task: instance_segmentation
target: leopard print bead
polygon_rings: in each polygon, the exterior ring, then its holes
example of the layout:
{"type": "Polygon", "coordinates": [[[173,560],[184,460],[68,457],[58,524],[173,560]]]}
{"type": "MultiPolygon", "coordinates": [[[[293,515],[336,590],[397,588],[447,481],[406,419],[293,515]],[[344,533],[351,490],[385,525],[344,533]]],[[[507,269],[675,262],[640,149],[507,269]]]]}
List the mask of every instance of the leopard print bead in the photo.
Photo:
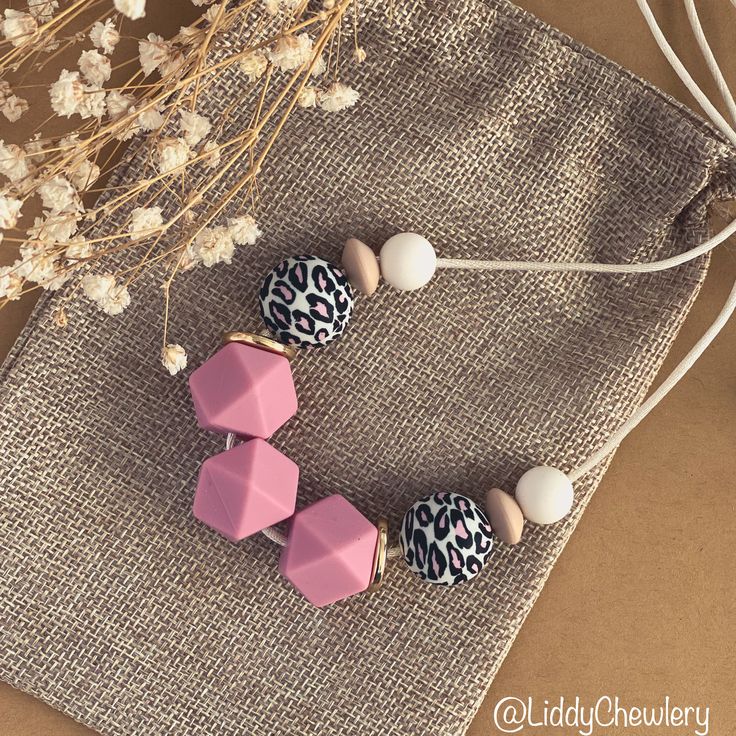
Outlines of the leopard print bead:
{"type": "Polygon", "coordinates": [[[301,347],[323,347],[341,336],[350,319],[353,299],[351,287],[343,271],[326,260],[314,256],[302,255],[286,259],[277,265],[265,278],[260,289],[259,298],[261,315],[266,325],[282,343],[301,347]]]}
{"type": "Polygon", "coordinates": [[[470,579],[479,573],[490,556],[492,548],[492,533],[489,521],[479,506],[467,497],[449,492],[438,492],[417,501],[405,514],[400,533],[400,545],[405,559],[411,570],[423,580],[434,584],[453,585],[470,579]]]}

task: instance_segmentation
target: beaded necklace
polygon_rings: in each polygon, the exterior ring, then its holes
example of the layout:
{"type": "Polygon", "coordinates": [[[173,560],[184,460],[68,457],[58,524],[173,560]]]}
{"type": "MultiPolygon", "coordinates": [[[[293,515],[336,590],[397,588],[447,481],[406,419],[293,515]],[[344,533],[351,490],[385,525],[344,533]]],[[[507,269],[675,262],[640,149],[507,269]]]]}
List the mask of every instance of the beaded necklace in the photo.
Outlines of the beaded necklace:
{"type": "MultiPolygon", "coordinates": [[[[578,467],[566,473],[547,466],[532,467],[519,478],[514,497],[495,487],[485,493],[485,511],[470,498],[450,492],[437,492],[415,502],[403,517],[397,546],[388,546],[388,523],[382,518],[374,525],[341,495],[328,496],[295,513],[298,467],[265,440],[296,412],[297,402],[289,364],[300,348],[323,347],[342,335],[352,315],[353,288],[369,296],[377,289],[380,276],[397,289],[411,291],[428,283],[437,268],[483,270],[564,271],[599,273],[650,273],[678,266],[704,255],[736,232],[736,219],[715,236],[683,254],[648,263],[616,264],[438,259],[430,243],[420,235],[405,232],[389,239],[380,250],[380,265],[372,250],[356,239],[347,240],[340,268],[315,256],[296,256],[283,261],[265,277],[260,293],[260,315],[275,338],[261,334],[231,332],[224,335],[225,346],[189,377],[198,422],[203,428],[227,434],[226,450],[203,462],[194,501],[194,516],[235,542],[259,531],[283,547],[279,570],[313,605],[322,606],[381,585],[387,559],[402,556],[411,570],[429,583],[452,585],[472,578],[480,572],[490,556],[494,537],[506,544],[518,544],[526,522],[541,525],[556,523],[570,512],[574,502],[573,483],[610,455],[688,371],[736,311],[736,283],[714,322],[662,383],[598,450],[578,467]],[[289,518],[287,536],[272,525],[289,518]],[[236,445],[237,437],[248,438],[236,445]]],[[[726,139],[736,146],[736,132],[704,94],[666,40],[646,0],[636,0],[652,35],[675,72],[726,139]]],[[[697,40],[735,123],[736,105],[702,31],[693,0],[686,0],[687,13],[697,40]]]]}
{"type": "Polygon", "coordinates": [[[685,263],[705,254],[736,231],[736,220],[703,244],[671,259],[639,264],[553,263],[438,259],[430,242],[417,233],[401,233],[388,239],[376,257],[372,249],[354,237],[345,242],[341,268],[317,256],[301,255],[286,258],[264,277],[259,293],[260,314],[269,333],[225,332],[223,348],[190,375],[189,384],[199,426],[226,435],[226,450],[206,460],[201,468],[193,506],[194,516],[235,543],[260,531],[281,546],[280,571],[310,603],[322,607],[360,592],[376,590],[384,579],[387,559],[402,556],[411,571],[428,583],[446,586],[468,581],[479,574],[490,558],[495,539],[512,546],[521,540],[525,523],[544,525],[557,523],[569,513],[574,503],[573,482],[598,465],[679,381],[720,330],[736,308],[736,285],[715,322],[664,382],[612,436],[579,467],[567,472],[541,464],[528,470],[519,478],[513,496],[494,486],[485,492],[485,508],[467,496],[442,490],[419,499],[404,513],[396,546],[389,546],[388,522],[382,518],[374,524],[340,494],[331,495],[295,512],[299,471],[297,465],[266,440],[298,411],[290,364],[302,349],[321,349],[338,339],[349,325],[356,290],[369,297],[378,288],[380,277],[396,290],[413,291],[429,283],[438,268],[454,269],[564,271],[635,273],[658,271],[685,263]],[[273,526],[288,519],[288,533],[283,533],[273,526]]]}

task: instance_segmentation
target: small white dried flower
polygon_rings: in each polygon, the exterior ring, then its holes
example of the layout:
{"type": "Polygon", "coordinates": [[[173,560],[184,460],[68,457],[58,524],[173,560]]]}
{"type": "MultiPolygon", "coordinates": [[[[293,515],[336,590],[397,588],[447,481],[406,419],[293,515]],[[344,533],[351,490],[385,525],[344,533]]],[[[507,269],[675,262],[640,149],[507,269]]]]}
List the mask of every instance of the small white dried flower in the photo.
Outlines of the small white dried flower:
{"type": "Polygon", "coordinates": [[[28,110],[29,106],[28,101],[13,94],[5,98],[2,104],[2,114],[11,122],[17,122],[24,113],[28,110]]]}
{"type": "Polygon", "coordinates": [[[228,219],[228,229],[231,237],[236,245],[253,245],[262,234],[262,232],[258,227],[253,217],[249,215],[228,219]]]}
{"type": "Polygon", "coordinates": [[[106,93],[104,89],[91,86],[85,86],[82,100],[79,106],[78,112],[83,119],[91,117],[100,118],[106,113],[106,93]]]}
{"type": "Polygon", "coordinates": [[[43,206],[49,210],[53,214],[72,212],[79,212],[83,209],[76,190],[68,180],[63,175],[57,175],[51,179],[40,184],[37,189],[37,192],[41,198],[43,206]]]}
{"type": "Polygon", "coordinates": [[[80,56],[78,62],[78,66],[82,74],[89,83],[99,87],[109,80],[111,75],[111,61],[97,50],[85,50],[80,56]]]}
{"type": "MultiPolygon", "coordinates": [[[[6,80],[0,79],[0,105],[6,100],[6,98],[12,94],[12,89],[10,85],[6,80]]],[[[3,22],[0,20],[0,24],[3,22]]]]}
{"type": "Polygon", "coordinates": [[[52,19],[54,12],[58,9],[59,5],[58,0],[28,0],[28,11],[39,21],[44,23],[52,19]]]}
{"type": "Polygon", "coordinates": [[[100,174],[100,167],[95,163],[87,159],[85,159],[76,165],[74,171],[70,172],[71,182],[77,190],[83,191],[96,181],[100,174]]]}
{"type": "Polygon", "coordinates": [[[141,129],[148,131],[158,130],[164,125],[164,118],[160,111],[155,106],[151,106],[141,112],[138,116],[136,120],[141,129]]]}
{"type": "Polygon", "coordinates": [[[230,264],[234,253],[235,245],[228,228],[222,227],[204,228],[197,236],[193,244],[191,255],[202,262],[205,267],[210,267],[222,262],[230,264]]]}
{"type": "Polygon", "coordinates": [[[71,238],[65,249],[64,255],[66,259],[72,262],[77,262],[91,257],[93,253],[93,249],[92,244],[86,241],[81,237],[71,238]]]}
{"type": "Polygon", "coordinates": [[[25,152],[21,147],[15,144],[6,144],[0,138],[0,173],[6,176],[11,182],[18,183],[30,175],[32,169],[25,152]]]}
{"type": "Polygon", "coordinates": [[[118,285],[114,276],[110,274],[88,274],[82,278],[81,285],[84,292],[89,299],[94,302],[105,312],[110,315],[120,314],[130,303],[130,295],[125,285],[118,285]]]}
{"type": "Polygon", "coordinates": [[[312,69],[311,76],[316,77],[321,76],[326,70],[327,66],[323,55],[320,55],[317,59],[312,69]]]}
{"type": "Polygon", "coordinates": [[[83,83],[81,82],[79,72],[73,72],[63,69],[57,81],[52,84],[50,88],[50,94],[51,106],[55,113],[60,116],[69,117],[78,112],[85,95],[85,88],[83,83]]]}
{"type": "Polygon", "coordinates": [[[166,77],[170,75],[174,75],[183,68],[183,65],[185,60],[183,54],[178,50],[172,47],[169,58],[159,66],[159,71],[162,77],[166,77]]]}
{"type": "Polygon", "coordinates": [[[120,40],[120,36],[113,20],[109,17],[104,24],[99,21],[95,22],[90,31],[89,36],[94,46],[101,49],[104,53],[109,54],[113,53],[115,47],[120,40]]]}
{"type": "Polygon", "coordinates": [[[133,106],[135,101],[134,96],[123,94],[116,90],[112,90],[107,93],[106,103],[107,113],[109,118],[114,121],[119,119],[128,113],[133,106]]]}
{"type": "Polygon", "coordinates": [[[184,140],[180,138],[168,137],[164,137],[159,140],[157,144],[158,163],[159,173],[165,173],[183,165],[188,161],[192,154],[191,150],[184,140]]]}
{"type": "Polygon", "coordinates": [[[365,50],[361,47],[356,47],[353,53],[353,59],[355,63],[360,64],[364,62],[367,58],[367,54],[365,50]]]}
{"type": "Polygon", "coordinates": [[[187,355],[183,347],[178,344],[167,344],[162,351],[162,363],[172,376],[187,367],[187,355]]]}
{"type": "Polygon", "coordinates": [[[355,104],[359,97],[359,93],[352,88],[339,82],[335,82],[326,90],[319,93],[319,104],[322,109],[328,112],[337,112],[347,108],[355,104]]]}
{"type": "Polygon", "coordinates": [[[172,46],[161,36],[153,33],[149,33],[146,40],[139,41],[139,57],[140,63],[145,75],[147,76],[170,60],[172,53],[172,46]]]}
{"type": "Polygon", "coordinates": [[[114,0],[115,9],[132,20],[136,20],[145,16],[145,0],[114,0]]]}
{"type": "Polygon", "coordinates": [[[0,299],[5,299],[12,301],[19,299],[23,289],[23,279],[18,272],[18,260],[16,263],[10,266],[0,267],[0,299]]]}
{"type": "MultiPolygon", "coordinates": [[[[212,5],[208,9],[203,16],[206,21],[211,24],[215,22],[218,17],[220,13],[220,9],[225,3],[221,3],[212,5]]],[[[203,5],[206,4],[212,0],[207,0],[201,4],[203,5]]]]}
{"type": "Polygon", "coordinates": [[[25,144],[24,145],[24,149],[28,157],[35,162],[41,162],[45,158],[44,145],[39,139],[41,134],[40,133],[36,133],[33,139],[25,144]]]}
{"type": "Polygon", "coordinates": [[[213,141],[208,141],[201,147],[201,153],[206,154],[201,160],[209,169],[217,168],[221,161],[221,151],[219,145],[213,141]]]}
{"type": "MultiPolygon", "coordinates": [[[[116,129],[115,138],[121,141],[127,141],[139,132],[141,129],[136,119],[128,121],[122,126],[120,126],[116,129]]],[[[131,107],[129,111],[131,114],[135,112],[135,107],[131,107]]]]}
{"type": "Polygon", "coordinates": [[[178,263],[178,270],[183,272],[188,271],[195,267],[199,263],[198,259],[192,256],[189,247],[174,261],[178,263]]]}
{"type": "Polygon", "coordinates": [[[278,68],[285,71],[294,70],[311,59],[312,51],[312,41],[306,32],[296,35],[287,35],[277,40],[273,48],[269,53],[270,61],[278,68]]]}
{"type": "Polygon", "coordinates": [[[30,40],[37,31],[38,27],[37,21],[31,14],[15,10],[11,8],[4,9],[5,20],[2,24],[2,32],[4,36],[13,46],[17,47],[30,40]]]}
{"type": "Polygon", "coordinates": [[[49,252],[41,251],[27,259],[30,269],[26,276],[26,280],[35,283],[45,285],[55,280],[59,274],[57,271],[58,262],[56,256],[49,252]]]}
{"type": "Polygon", "coordinates": [[[268,64],[268,60],[262,51],[256,50],[248,54],[241,59],[239,63],[241,69],[250,81],[253,82],[260,78],[266,71],[268,64]]]}
{"type": "Polygon", "coordinates": [[[123,285],[115,285],[108,293],[107,297],[99,303],[100,308],[109,315],[114,316],[120,314],[129,306],[131,299],[128,289],[123,285]]]}
{"type": "Polygon", "coordinates": [[[334,9],[335,5],[335,0],[323,0],[322,6],[324,10],[325,10],[329,11],[334,9]]]}
{"type": "Polygon", "coordinates": [[[51,318],[52,322],[56,327],[60,328],[64,328],[68,326],[69,321],[67,313],[63,306],[60,306],[52,312],[51,318]]]}
{"type": "Polygon", "coordinates": [[[113,275],[107,274],[98,275],[96,274],[88,274],[82,278],[81,283],[82,288],[86,296],[93,301],[98,302],[104,299],[107,295],[111,288],[115,286],[116,281],[113,275]]]}
{"type": "Polygon", "coordinates": [[[177,38],[178,41],[185,45],[190,45],[198,42],[200,38],[203,34],[203,30],[198,28],[195,26],[181,26],[177,38]]]}
{"type": "Polygon", "coordinates": [[[205,117],[195,112],[185,110],[181,110],[180,115],[180,130],[183,137],[186,142],[190,147],[194,147],[204,138],[208,135],[211,130],[212,126],[211,122],[205,117]]]}
{"type": "Polygon", "coordinates": [[[154,206],[152,207],[137,207],[131,213],[131,220],[128,231],[134,237],[140,233],[158,228],[163,224],[162,211],[161,207],[154,206]]]}
{"type": "Polygon", "coordinates": [[[20,262],[21,266],[19,270],[20,274],[25,277],[30,271],[32,267],[30,263],[34,257],[45,254],[51,250],[53,244],[49,243],[42,243],[29,241],[24,243],[20,246],[19,251],[21,258],[20,262]]]}
{"type": "Polygon", "coordinates": [[[20,216],[23,201],[6,195],[0,195],[0,228],[5,230],[15,227],[20,216]]]}
{"type": "Polygon", "coordinates": [[[297,104],[303,108],[311,108],[316,106],[317,102],[317,91],[315,87],[310,86],[306,86],[300,92],[297,99],[297,104]]]}
{"type": "Polygon", "coordinates": [[[40,282],[43,289],[50,291],[56,291],[62,287],[69,279],[71,275],[70,271],[66,270],[57,270],[55,275],[41,282],[40,282]]]}
{"type": "Polygon", "coordinates": [[[303,0],[264,0],[264,6],[267,12],[272,15],[278,14],[283,9],[290,11],[296,10],[301,4],[303,0]]]}
{"type": "Polygon", "coordinates": [[[77,232],[80,216],[75,213],[65,213],[53,214],[46,212],[46,220],[37,216],[34,220],[34,225],[26,231],[30,239],[38,241],[42,244],[47,244],[61,242],[68,242],[73,235],[77,232]]]}

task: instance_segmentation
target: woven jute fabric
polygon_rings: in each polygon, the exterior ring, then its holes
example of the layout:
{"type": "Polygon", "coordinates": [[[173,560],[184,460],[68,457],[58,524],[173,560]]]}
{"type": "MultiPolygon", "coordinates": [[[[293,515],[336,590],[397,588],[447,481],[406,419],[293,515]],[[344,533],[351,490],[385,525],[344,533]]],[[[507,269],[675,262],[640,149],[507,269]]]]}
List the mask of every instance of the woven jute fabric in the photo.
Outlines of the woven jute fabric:
{"type": "MultiPolygon", "coordinates": [[[[563,522],[546,528],[529,525],[518,547],[498,545],[486,570],[471,583],[444,590],[423,583],[393,560],[381,592],[356,596],[320,611],[307,604],[278,573],[278,548],[260,534],[234,545],[194,520],[190,510],[200,462],[223,448],[222,439],[197,428],[184,377],[169,378],[158,365],[162,296],[153,280],[134,289],[132,306],[118,318],[108,318],[79,302],[72,312],[73,329],[59,331],[49,323],[54,301],[43,298],[2,372],[0,430],[2,573],[0,577],[0,677],[106,734],[451,735],[463,733],[599,480],[603,466],[576,484],[574,512],[563,522]]],[[[258,279],[283,256],[306,251],[338,260],[343,239],[355,235],[376,246],[398,230],[426,233],[442,257],[645,261],[684,251],[706,236],[705,206],[734,187],[733,151],[701,120],[633,76],[501,0],[398,3],[391,22],[382,3],[364,4],[361,37],[370,61],[351,69],[347,80],[362,92],[358,107],[340,114],[296,110],[262,175],[258,220],[265,233],[256,246],[239,249],[234,264],[182,274],[173,294],[171,338],[187,346],[193,367],[213,353],[222,329],[253,328],[258,279]]],[[[428,287],[410,294],[383,287],[373,298],[359,300],[347,335],[328,350],[303,355],[293,366],[301,408],[272,442],[301,466],[299,506],[338,491],[370,518],[389,517],[393,543],[402,513],[418,497],[441,488],[481,499],[489,485],[510,489],[524,469],[542,463],[570,470],[600,445],[643,398],[701,284],[704,261],[649,276],[440,272],[428,287]]],[[[239,71],[227,71],[203,99],[211,118],[248,92],[239,71]]]]}

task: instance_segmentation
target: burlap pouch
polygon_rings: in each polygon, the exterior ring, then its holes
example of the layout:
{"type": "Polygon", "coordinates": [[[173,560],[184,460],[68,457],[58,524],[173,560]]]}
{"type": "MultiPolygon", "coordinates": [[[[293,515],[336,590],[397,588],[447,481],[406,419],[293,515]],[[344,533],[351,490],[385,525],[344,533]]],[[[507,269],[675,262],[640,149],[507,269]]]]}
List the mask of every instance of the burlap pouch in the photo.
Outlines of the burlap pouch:
{"type": "MultiPolygon", "coordinates": [[[[222,448],[221,439],[197,429],[184,378],[170,379],[157,365],[162,295],[152,281],[122,316],[108,319],[78,303],[74,329],[60,332],[49,324],[52,302],[43,298],[2,373],[0,676],[106,734],[180,734],[459,734],[465,729],[605,468],[577,482],[575,510],[563,524],[529,528],[517,548],[498,545],[488,569],[472,583],[445,590],[423,584],[395,561],[379,594],[357,596],[323,610],[312,608],[278,574],[278,549],[260,534],[235,546],[193,520],[190,510],[199,463],[222,448]]],[[[733,152],[709,126],[650,86],[502,0],[458,0],[452,4],[399,3],[391,24],[380,2],[363,7],[362,38],[370,57],[349,79],[362,93],[359,109],[335,116],[307,110],[295,113],[262,177],[261,242],[238,253],[234,266],[192,271],[180,279],[174,296],[172,329],[196,366],[212,352],[222,329],[251,326],[258,278],[284,255],[307,251],[338,259],[343,238],[354,234],[376,245],[399,229],[426,233],[442,256],[617,261],[650,260],[685,250],[705,237],[705,205],[735,185],[733,152]]],[[[597,448],[642,399],[698,290],[706,268],[703,261],[651,276],[440,272],[428,288],[406,295],[387,288],[358,303],[349,334],[330,350],[302,357],[295,366],[300,412],[273,441],[301,467],[300,505],[339,491],[371,518],[386,514],[395,530],[406,507],[429,490],[456,490],[479,500],[491,484],[511,489],[522,470],[544,462],[569,470],[597,448]]],[[[206,96],[213,117],[244,91],[244,79],[229,71],[206,96]]]]}

